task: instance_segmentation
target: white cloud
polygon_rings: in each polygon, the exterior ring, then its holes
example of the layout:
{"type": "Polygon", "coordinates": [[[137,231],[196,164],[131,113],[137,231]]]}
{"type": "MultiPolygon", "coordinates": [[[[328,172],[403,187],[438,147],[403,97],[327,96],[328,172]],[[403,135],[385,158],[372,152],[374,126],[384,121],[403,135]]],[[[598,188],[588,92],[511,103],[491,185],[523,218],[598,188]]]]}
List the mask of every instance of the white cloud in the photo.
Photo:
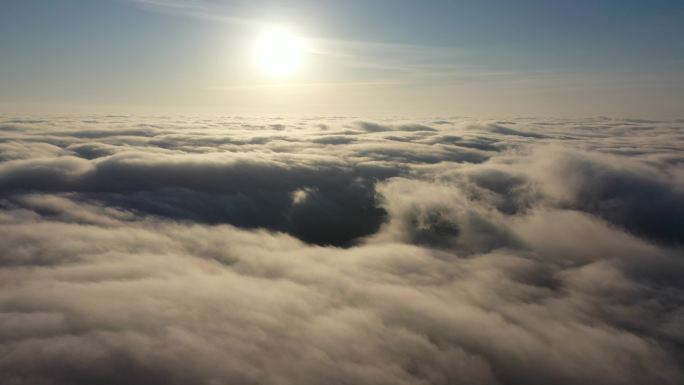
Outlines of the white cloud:
{"type": "Polygon", "coordinates": [[[56,118],[0,132],[0,374],[16,384],[162,383],[167,384],[309,384],[332,383],[379,384],[502,384],[511,383],[608,384],[681,383],[684,298],[681,225],[684,211],[680,122],[637,122],[617,119],[480,121],[466,119],[394,120],[360,123],[358,119],[141,118],[104,117],[86,122],[56,118]]]}

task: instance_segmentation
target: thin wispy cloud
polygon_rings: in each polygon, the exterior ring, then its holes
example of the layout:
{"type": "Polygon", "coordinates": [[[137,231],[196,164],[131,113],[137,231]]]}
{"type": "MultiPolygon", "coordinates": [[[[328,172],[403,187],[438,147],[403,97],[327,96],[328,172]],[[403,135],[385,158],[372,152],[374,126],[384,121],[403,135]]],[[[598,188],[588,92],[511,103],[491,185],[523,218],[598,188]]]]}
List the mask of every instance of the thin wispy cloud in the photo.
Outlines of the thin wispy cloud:
{"type": "MultiPolygon", "coordinates": [[[[444,71],[436,71],[420,63],[440,61],[447,62],[467,54],[466,50],[451,47],[408,44],[397,42],[384,42],[369,40],[365,41],[351,40],[341,38],[337,39],[328,37],[306,36],[312,45],[310,53],[341,60],[344,65],[358,68],[377,69],[392,71],[402,71],[405,75],[422,76],[446,76],[450,73],[457,73],[462,76],[466,73],[461,66],[443,64],[439,67],[444,71]]],[[[206,1],[144,0],[129,0],[139,5],[152,10],[175,13],[191,17],[195,17],[252,28],[265,28],[276,25],[276,22],[236,15],[229,15],[224,9],[210,5],[206,1]]],[[[230,6],[230,1],[222,4],[230,6]]]]}
{"type": "Polygon", "coordinates": [[[343,82],[323,82],[301,83],[272,83],[222,86],[209,87],[205,90],[212,91],[216,91],[256,89],[281,88],[316,88],[339,87],[368,87],[384,85],[398,85],[406,83],[401,80],[380,80],[378,81],[354,82],[355,81],[343,82]]]}
{"type": "Polygon", "coordinates": [[[169,0],[123,0],[131,3],[146,9],[153,11],[172,13],[184,16],[198,18],[216,22],[232,24],[240,26],[253,27],[260,27],[267,26],[267,23],[241,15],[230,15],[223,12],[217,12],[216,7],[209,7],[206,1],[199,0],[193,1],[169,0]]]}

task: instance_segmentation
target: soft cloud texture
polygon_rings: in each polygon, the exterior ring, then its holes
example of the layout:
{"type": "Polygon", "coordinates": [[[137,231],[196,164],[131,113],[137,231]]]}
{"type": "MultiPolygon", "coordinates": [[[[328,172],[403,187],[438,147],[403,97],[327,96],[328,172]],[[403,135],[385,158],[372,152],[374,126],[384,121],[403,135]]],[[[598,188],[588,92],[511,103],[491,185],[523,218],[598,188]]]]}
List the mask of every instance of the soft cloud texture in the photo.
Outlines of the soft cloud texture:
{"type": "Polygon", "coordinates": [[[370,121],[340,118],[285,119],[97,116],[34,119],[4,117],[0,125],[0,379],[9,384],[678,384],[684,382],[684,258],[684,164],[681,122],[630,121],[621,119],[480,121],[464,118],[441,118],[422,121],[370,121]]]}

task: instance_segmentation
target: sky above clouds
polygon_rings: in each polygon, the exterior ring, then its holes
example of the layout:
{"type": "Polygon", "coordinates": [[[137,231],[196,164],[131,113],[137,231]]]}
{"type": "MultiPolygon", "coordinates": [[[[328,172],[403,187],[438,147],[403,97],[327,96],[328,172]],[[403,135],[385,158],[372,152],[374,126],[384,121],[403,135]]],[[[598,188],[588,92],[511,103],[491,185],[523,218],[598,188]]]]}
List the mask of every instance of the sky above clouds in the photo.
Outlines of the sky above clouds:
{"type": "Polygon", "coordinates": [[[283,1],[155,0],[4,0],[0,4],[0,105],[4,111],[171,111],[257,114],[430,115],[454,114],[484,116],[521,115],[593,116],[612,115],[657,118],[678,118],[684,101],[684,46],[682,42],[684,7],[680,1],[659,0],[651,1],[469,1],[283,1]],[[254,41],[264,28],[274,24],[287,26],[312,42],[299,73],[277,83],[264,78],[255,69],[249,54],[254,41]]]}

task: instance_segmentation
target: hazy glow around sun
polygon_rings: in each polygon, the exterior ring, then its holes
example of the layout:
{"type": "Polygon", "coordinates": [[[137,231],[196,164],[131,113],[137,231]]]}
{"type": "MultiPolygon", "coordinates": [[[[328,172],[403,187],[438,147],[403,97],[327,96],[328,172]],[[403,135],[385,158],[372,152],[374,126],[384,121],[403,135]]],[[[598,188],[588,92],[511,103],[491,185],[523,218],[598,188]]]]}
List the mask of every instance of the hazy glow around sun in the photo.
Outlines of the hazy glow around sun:
{"type": "Polygon", "coordinates": [[[304,55],[306,47],[306,43],[303,38],[288,30],[283,28],[274,28],[267,31],[260,36],[256,43],[255,52],[256,63],[260,71],[267,76],[280,78],[292,75],[300,68],[304,55]]]}

